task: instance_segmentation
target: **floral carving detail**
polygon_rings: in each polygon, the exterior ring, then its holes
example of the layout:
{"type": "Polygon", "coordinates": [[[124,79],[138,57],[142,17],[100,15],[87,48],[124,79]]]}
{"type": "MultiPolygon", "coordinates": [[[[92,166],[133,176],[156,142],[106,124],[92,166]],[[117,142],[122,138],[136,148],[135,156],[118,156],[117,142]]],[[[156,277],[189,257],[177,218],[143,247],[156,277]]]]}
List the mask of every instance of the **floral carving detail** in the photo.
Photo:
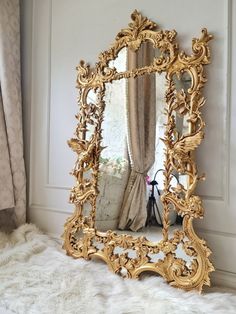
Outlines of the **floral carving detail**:
{"type": "Polygon", "coordinates": [[[129,27],[120,31],[116,37],[116,40],[120,40],[121,38],[126,37],[131,38],[129,39],[133,41],[137,40],[140,35],[143,31],[155,29],[157,25],[153,22],[145,17],[143,17],[136,9],[131,15],[132,22],[130,24],[129,22],[129,27]]]}

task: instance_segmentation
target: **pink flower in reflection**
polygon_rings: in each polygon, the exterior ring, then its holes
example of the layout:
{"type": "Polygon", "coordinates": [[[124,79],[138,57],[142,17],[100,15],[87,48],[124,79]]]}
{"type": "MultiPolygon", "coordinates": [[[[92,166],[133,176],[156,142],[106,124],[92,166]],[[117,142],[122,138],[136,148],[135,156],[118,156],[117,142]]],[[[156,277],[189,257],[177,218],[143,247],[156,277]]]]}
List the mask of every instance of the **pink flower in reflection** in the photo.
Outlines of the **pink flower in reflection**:
{"type": "Polygon", "coordinates": [[[147,185],[150,185],[151,180],[150,176],[146,176],[146,181],[147,185]]]}

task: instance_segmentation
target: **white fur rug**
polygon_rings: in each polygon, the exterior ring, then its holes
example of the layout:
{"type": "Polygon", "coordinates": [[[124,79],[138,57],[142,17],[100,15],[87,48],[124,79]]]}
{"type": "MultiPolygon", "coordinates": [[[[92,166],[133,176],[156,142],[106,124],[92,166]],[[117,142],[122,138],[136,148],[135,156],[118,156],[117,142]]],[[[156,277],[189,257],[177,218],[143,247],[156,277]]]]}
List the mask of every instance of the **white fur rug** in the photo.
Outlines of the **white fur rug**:
{"type": "Polygon", "coordinates": [[[227,293],[211,292],[201,295],[193,292],[188,293],[169,287],[161,278],[154,276],[139,281],[133,280],[124,280],[108,271],[107,266],[101,262],[87,262],[83,260],[75,260],[67,256],[60,248],[57,242],[44,235],[33,225],[25,224],[8,236],[0,232],[0,313],[44,314],[68,314],[77,313],[87,314],[92,313],[97,314],[101,313],[116,314],[137,314],[141,313],[152,314],[192,314],[209,313],[220,314],[236,314],[236,296],[227,293]]]}

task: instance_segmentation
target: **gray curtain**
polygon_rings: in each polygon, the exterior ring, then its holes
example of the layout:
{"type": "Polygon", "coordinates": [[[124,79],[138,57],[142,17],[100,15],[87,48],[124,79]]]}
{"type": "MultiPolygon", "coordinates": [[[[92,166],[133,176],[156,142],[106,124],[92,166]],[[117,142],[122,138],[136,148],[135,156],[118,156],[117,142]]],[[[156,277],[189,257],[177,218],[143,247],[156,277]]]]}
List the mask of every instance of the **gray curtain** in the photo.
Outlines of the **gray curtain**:
{"type": "Polygon", "coordinates": [[[20,23],[19,0],[0,0],[0,227],[13,226],[17,226],[24,223],[26,219],[26,186],[25,169],[23,155],[22,112],[21,93],[20,58],[20,23]]]}
{"type": "MultiPolygon", "coordinates": [[[[124,197],[119,224],[119,229],[129,229],[136,231],[145,226],[147,216],[146,205],[147,200],[146,193],[146,179],[147,173],[153,164],[155,159],[155,138],[156,116],[155,74],[128,79],[127,119],[128,137],[128,145],[131,163],[131,172],[124,197]]],[[[146,42],[137,52],[128,51],[128,69],[138,68],[150,64],[153,59],[154,53],[152,46],[146,42]]]]}

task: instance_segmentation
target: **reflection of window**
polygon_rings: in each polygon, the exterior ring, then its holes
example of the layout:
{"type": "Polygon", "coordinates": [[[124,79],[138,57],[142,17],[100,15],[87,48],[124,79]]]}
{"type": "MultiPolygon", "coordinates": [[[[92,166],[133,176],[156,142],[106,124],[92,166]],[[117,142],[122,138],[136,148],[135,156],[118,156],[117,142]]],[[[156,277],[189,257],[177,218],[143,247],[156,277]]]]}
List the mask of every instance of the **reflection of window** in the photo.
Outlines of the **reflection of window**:
{"type": "MultiPolygon", "coordinates": [[[[156,84],[155,83],[156,93],[156,131],[155,152],[155,161],[151,169],[149,170],[148,174],[152,179],[154,176],[155,172],[159,169],[163,169],[164,167],[164,150],[165,144],[159,139],[164,137],[164,125],[166,122],[166,117],[164,113],[164,109],[166,105],[165,99],[166,83],[165,75],[156,74],[155,80],[156,84]]],[[[158,186],[161,190],[163,187],[163,176],[160,176],[159,181],[159,186],[158,186]]]]}
{"type": "MultiPolygon", "coordinates": [[[[103,137],[102,144],[103,147],[106,147],[101,154],[103,158],[116,158],[125,156],[126,148],[126,120],[125,116],[126,98],[126,79],[121,79],[106,84],[105,100],[106,106],[104,113],[104,120],[102,126],[103,131],[102,136],[103,137]]],[[[114,60],[109,62],[109,67],[111,68],[115,67],[118,72],[125,71],[127,62],[126,57],[127,52],[126,49],[122,49],[119,53],[118,57],[114,60]]]]}

